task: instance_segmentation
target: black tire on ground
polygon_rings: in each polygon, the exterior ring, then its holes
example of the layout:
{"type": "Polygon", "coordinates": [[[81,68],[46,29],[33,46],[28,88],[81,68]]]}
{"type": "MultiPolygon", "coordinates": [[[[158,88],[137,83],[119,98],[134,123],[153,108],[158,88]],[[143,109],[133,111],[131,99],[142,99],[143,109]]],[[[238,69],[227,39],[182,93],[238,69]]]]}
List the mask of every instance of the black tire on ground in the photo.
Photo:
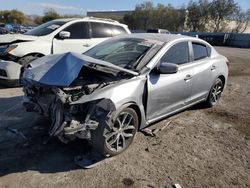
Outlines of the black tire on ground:
{"type": "Polygon", "coordinates": [[[118,112],[113,112],[116,113],[113,117],[113,122],[112,120],[109,126],[105,120],[105,117],[101,118],[104,121],[101,121],[96,130],[92,131],[91,144],[99,153],[107,157],[112,156],[118,155],[119,154],[128,148],[132,142],[136,133],[138,129],[139,123],[138,116],[134,109],[127,107],[129,108],[125,108],[118,112]],[[111,143],[114,142],[113,144],[111,143]]]}
{"type": "Polygon", "coordinates": [[[223,90],[223,83],[221,79],[219,78],[218,77],[212,86],[209,93],[207,100],[205,101],[205,105],[208,107],[212,107],[218,103],[222,92],[223,90]]]}

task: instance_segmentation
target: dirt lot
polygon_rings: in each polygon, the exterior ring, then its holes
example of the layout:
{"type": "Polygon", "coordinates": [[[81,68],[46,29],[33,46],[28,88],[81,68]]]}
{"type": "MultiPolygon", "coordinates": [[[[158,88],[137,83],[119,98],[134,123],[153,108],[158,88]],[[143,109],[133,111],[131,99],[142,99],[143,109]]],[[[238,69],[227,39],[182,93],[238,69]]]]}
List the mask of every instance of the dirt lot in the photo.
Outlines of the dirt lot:
{"type": "Polygon", "coordinates": [[[77,141],[67,145],[61,143],[54,138],[47,144],[42,144],[47,138],[48,121],[32,113],[25,113],[21,105],[22,93],[21,88],[10,89],[0,88],[0,187],[127,187],[172,187],[173,184],[178,183],[183,187],[250,187],[250,60],[250,49],[224,48],[217,48],[219,52],[228,57],[230,61],[230,75],[227,88],[223,94],[219,105],[211,109],[203,109],[197,106],[157,123],[152,127],[163,127],[169,120],[173,120],[164,130],[157,133],[156,137],[149,137],[139,132],[134,143],[128,150],[118,156],[102,162],[94,168],[86,170],[79,168],[74,162],[74,157],[88,152],[91,148],[84,141],[77,141]],[[7,127],[16,129],[24,133],[24,138],[20,135],[18,136],[10,132],[7,127]]]}

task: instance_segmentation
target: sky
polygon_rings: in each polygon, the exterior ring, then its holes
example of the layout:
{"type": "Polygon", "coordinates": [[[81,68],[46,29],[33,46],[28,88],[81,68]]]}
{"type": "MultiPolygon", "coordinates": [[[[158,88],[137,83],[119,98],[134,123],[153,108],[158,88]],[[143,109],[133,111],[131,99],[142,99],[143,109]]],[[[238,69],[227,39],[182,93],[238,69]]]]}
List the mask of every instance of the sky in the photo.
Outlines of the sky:
{"type": "MultiPolygon", "coordinates": [[[[60,14],[76,14],[85,15],[87,11],[101,11],[130,10],[134,10],[135,6],[136,5],[144,2],[146,0],[102,0],[104,1],[98,0],[49,0],[51,1],[45,0],[0,0],[0,10],[6,10],[17,9],[23,12],[28,15],[42,15],[44,11],[49,8],[53,8],[60,14]]],[[[188,4],[189,0],[150,0],[156,5],[159,3],[166,4],[170,4],[177,8],[179,8],[188,4]]],[[[250,8],[250,0],[235,0],[242,8],[244,10],[250,8]]]]}

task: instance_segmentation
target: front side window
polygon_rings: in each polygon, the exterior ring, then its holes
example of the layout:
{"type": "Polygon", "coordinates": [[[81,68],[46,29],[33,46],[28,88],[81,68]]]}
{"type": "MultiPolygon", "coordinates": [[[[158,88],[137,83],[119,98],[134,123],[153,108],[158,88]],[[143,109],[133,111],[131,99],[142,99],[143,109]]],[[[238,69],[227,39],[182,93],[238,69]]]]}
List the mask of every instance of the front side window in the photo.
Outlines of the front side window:
{"type": "Polygon", "coordinates": [[[162,62],[178,64],[183,64],[189,62],[189,53],[188,42],[181,42],[174,45],[167,51],[163,57],[162,57],[160,62],[162,63],[162,62]]]}
{"type": "Polygon", "coordinates": [[[207,56],[208,58],[208,54],[206,45],[201,44],[197,43],[192,43],[194,56],[194,61],[206,58],[207,56]]]}
{"type": "Polygon", "coordinates": [[[103,23],[92,22],[91,24],[92,32],[92,38],[103,38],[112,37],[112,25],[103,23]]]}
{"type": "Polygon", "coordinates": [[[43,36],[47,35],[51,33],[57,29],[59,28],[67,22],[65,21],[59,21],[53,20],[55,21],[51,21],[43,24],[23,34],[27,35],[38,36],[43,36]]]}
{"type": "Polygon", "coordinates": [[[69,39],[84,39],[89,38],[88,31],[89,30],[88,23],[86,22],[77,22],[79,23],[75,23],[71,25],[64,29],[64,31],[66,31],[70,32],[70,36],[69,39]]]}
{"type": "Polygon", "coordinates": [[[106,61],[118,66],[129,69],[134,70],[135,70],[140,61],[146,54],[155,44],[154,44],[143,39],[139,39],[135,38],[134,39],[126,38],[128,39],[111,40],[107,41],[96,46],[85,53],[85,55],[87,55],[94,58],[106,61]]]}

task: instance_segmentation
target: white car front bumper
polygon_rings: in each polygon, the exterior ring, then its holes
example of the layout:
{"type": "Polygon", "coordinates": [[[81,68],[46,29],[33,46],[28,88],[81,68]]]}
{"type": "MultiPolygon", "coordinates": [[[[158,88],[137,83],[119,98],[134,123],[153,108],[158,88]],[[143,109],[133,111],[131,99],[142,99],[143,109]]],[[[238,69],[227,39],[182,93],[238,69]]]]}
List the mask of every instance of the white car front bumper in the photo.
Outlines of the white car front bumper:
{"type": "Polygon", "coordinates": [[[2,60],[0,58],[0,79],[3,80],[10,81],[19,80],[21,68],[22,66],[17,63],[12,61],[8,61],[2,60]]]}

